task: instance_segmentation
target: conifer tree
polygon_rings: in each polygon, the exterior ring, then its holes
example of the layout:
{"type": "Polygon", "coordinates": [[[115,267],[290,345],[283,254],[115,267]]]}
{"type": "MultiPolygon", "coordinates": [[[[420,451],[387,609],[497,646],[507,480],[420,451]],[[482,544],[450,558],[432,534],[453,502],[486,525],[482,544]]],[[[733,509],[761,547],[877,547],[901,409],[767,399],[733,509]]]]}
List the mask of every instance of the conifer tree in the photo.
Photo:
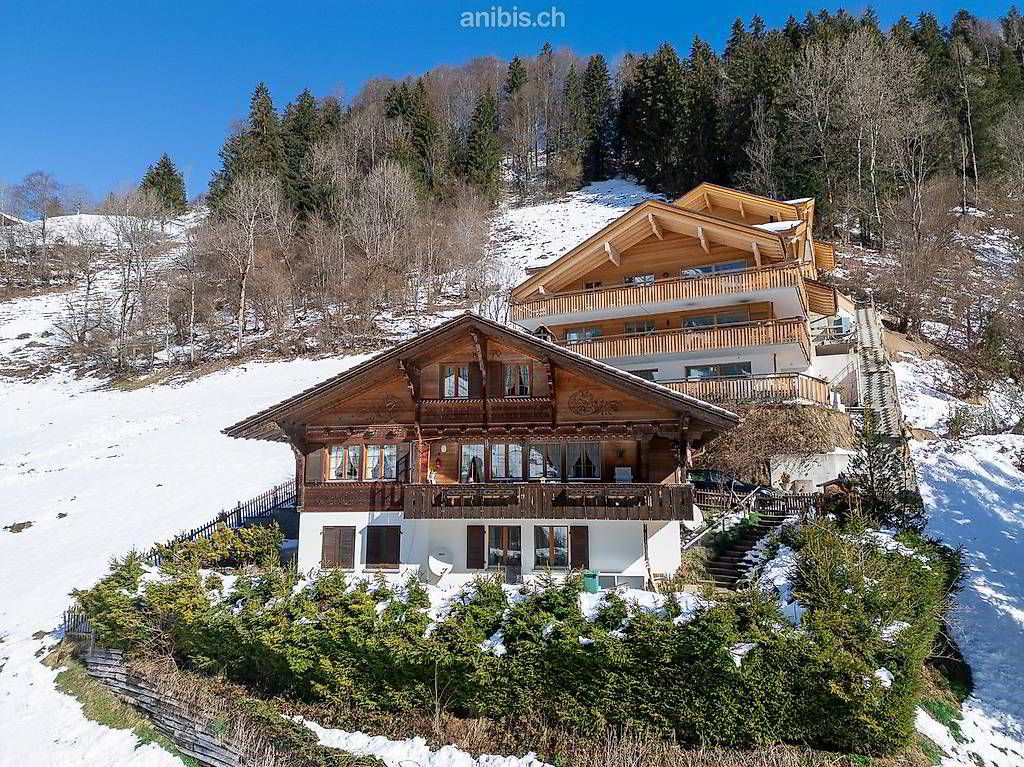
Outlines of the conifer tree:
{"type": "Polygon", "coordinates": [[[478,98],[469,126],[462,162],[463,173],[469,183],[475,186],[492,202],[496,202],[500,192],[500,174],[502,155],[501,143],[498,128],[498,114],[497,101],[493,91],[488,89],[478,98]]]}
{"type": "Polygon", "coordinates": [[[723,150],[719,134],[720,123],[718,110],[720,95],[723,89],[722,74],[718,58],[708,43],[697,37],[694,41],[685,69],[685,119],[681,123],[680,142],[684,148],[688,162],[680,168],[679,191],[705,181],[716,183],[725,183],[723,150]]]}
{"type": "Polygon", "coordinates": [[[502,127],[509,150],[510,166],[514,191],[523,198],[528,191],[532,156],[535,149],[532,120],[530,114],[530,105],[526,95],[526,86],[529,76],[524,62],[517,56],[512,59],[507,69],[505,82],[503,87],[504,105],[502,112],[502,127]]]}
{"type": "Polygon", "coordinates": [[[140,184],[141,188],[153,192],[163,204],[168,212],[176,214],[183,214],[187,209],[187,202],[184,179],[169,156],[165,153],[160,158],[156,164],[149,167],[140,184]]]}
{"type": "Polygon", "coordinates": [[[285,109],[281,124],[286,168],[282,188],[284,196],[300,216],[304,216],[310,212],[314,203],[313,192],[304,164],[311,146],[321,137],[323,131],[321,117],[317,103],[311,92],[307,89],[301,92],[295,101],[289,104],[285,109]]]}
{"type": "Polygon", "coordinates": [[[564,80],[557,134],[553,141],[548,139],[557,161],[553,164],[549,158],[549,166],[555,164],[558,168],[548,167],[549,174],[559,186],[564,185],[575,186],[581,178],[583,156],[587,135],[587,118],[584,101],[583,84],[576,66],[572,64],[567,72],[564,80]]]}
{"type": "Polygon", "coordinates": [[[385,99],[385,114],[389,117],[402,121],[408,131],[408,146],[399,150],[399,160],[407,165],[415,178],[422,194],[438,196],[443,186],[445,149],[442,129],[426,89],[424,81],[420,77],[413,86],[404,82],[391,88],[385,99]]]}
{"type": "Polygon", "coordinates": [[[609,71],[605,58],[598,53],[589,59],[583,77],[582,94],[586,125],[583,172],[585,182],[608,179],[613,173],[614,115],[613,93],[609,71]]]}

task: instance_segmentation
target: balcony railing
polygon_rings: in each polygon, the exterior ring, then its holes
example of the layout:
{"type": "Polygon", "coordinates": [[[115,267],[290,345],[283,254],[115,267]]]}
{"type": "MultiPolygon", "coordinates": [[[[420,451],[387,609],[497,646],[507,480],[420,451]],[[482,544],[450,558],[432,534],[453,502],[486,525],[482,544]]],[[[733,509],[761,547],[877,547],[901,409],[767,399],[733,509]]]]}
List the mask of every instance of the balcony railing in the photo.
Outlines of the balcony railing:
{"type": "Polygon", "coordinates": [[[579,342],[556,341],[560,345],[569,347],[578,352],[599,359],[653,356],[795,343],[800,345],[806,360],[810,360],[810,341],[807,323],[801,318],[793,318],[704,327],[663,330],[637,334],[610,335],[579,342]]]}
{"type": "Polygon", "coordinates": [[[441,519],[524,518],[634,520],[691,520],[693,503],[692,486],[662,484],[540,483],[431,485],[405,485],[404,510],[405,518],[441,519]]]}
{"type": "Polygon", "coordinates": [[[532,296],[528,300],[511,304],[511,318],[515,321],[533,319],[546,316],[625,308],[662,302],[684,301],[778,288],[795,288],[800,292],[802,305],[806,305],[800,264],[792,263],[742,270],[697,277],[681,277],[656,280],[652,284],[634,286],[626,285],[604,287],[591,290],[579,290],[532,296]]]}
{"type": "Polygon", "coordinates": [[[550,421],[554,401],[549,397],[501,397],[499,398],[473,398],[421,399],[421,422],[428,425],[445,424],[478,424],[483,421],[485,412],[490,423],[520,423],[550,421]]]}
{"type": "Polygon", "coordinates": [[[729,378],[658,382],[675,391],[713,403],[735,403],[784,402],[800,400],[828,406],[831,402],[829,383],[821,379],[797,373],[729,378]]]}

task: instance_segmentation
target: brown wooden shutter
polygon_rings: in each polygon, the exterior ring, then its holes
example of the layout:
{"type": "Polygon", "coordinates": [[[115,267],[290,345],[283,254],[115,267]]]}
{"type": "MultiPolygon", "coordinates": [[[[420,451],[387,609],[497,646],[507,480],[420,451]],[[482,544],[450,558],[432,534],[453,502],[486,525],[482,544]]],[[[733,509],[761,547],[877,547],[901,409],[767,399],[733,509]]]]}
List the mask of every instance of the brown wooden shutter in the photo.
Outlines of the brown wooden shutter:
{"type": "Polygon", "coordinates": [[[365,528],[366,550],[366,557],[365,561],[367,565],[377,565],[382,564],[383,547],[382,543],[382,528],[379,526],[369,526],[365,528]]]}
{"type": "Polygon", "coordinates": [[[589,528],[585,525],[575,525],[570,527],[570,566],[574,569],[589,569],[590,565],[589,554],[589,528]]]}
{"type": "Polygon", "coordinates": [[[353,525],[336,528],[340,531],[338,553],[338,566],[347,569],[354,569],[355,565],[355,535],[356,529],[353,525]]]}
{"type": "Polygon", "coordinates": [[[481,398],[483,395],[483,382],[481,368],[476,362],[469,363],[469,398],[481,398]]]}
{"type": "Polygon", "coordinates": [[[305,478],[307,482],[316,482],[323,481],[325,477],[325,464],[324,457],[325,449],[321,448],[311,451],[306,458],[306,471],[305,478]]]}
{"type": "Polygon", "coordinates": [[[401,544],[401,526],[390,526],[384,529],[383,553],[384,557],[384,564],[399,565],[401,560],[400,550],[401,544]]]}
{"type": "Polygon", "coordinates": [[[411,481],[411,458],[412,452],[410,443],[400,443],[397,448],[396,477],[397,481],[407,483],[411,481]]]}
{"type": "Polygon", "coordinates": [[[498,361],[490,361],[487,363],[488,375],[488,396],[492,398],[499,398],[504,396],[504,371],[502,363],[498,361]]]}
{"type": "Polygon", "coordinates": [[[481,525],[467,525],[467,569],[483,569],[485,565],[485,526],[481,525]]]}
{"type": "Polygon", "coordinates": [[[322,545],[321,566],[325,568],[339,567],[338,559],[341,528],[337,527],[324,527],[322,530],[322,545]]]}
{"type": "Polygon", "coordinates": [[[355,563],[355,526],[330,526],[322,528],[322,547],[321,566],[325,568],[339,567],[353,570],[355,563]]]}

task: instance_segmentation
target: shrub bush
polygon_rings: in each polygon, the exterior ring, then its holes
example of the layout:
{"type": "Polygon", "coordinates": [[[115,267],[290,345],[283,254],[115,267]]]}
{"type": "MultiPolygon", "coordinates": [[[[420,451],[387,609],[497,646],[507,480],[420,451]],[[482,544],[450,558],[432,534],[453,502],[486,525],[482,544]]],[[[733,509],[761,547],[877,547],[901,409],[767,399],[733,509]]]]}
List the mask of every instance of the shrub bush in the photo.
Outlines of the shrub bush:
{"type": "MultiPolygon", "coordinates": [[[[584,614],[579,576],[518,590],[481,577],[447,605],[435,605],[421,583],[355,579],[333,571],[302,585],[294,573],[267,565],[226,576],[199,568],[210,560],[202,543],[194,555],[180,553],[148,575],[134,556],[114,562],[111,573],[93,588],[75,594],[107,642],[139,654],[167,652],[184,666],[240,682],[262,695],[381,713],[440,712],[505,721],[540,719],[584,733],[625,726],[700,745],[754,747],[782,740],[857,752],[891,753],[910,743],[922,663],[938,632],[941,609],[960,572],[953,554],[911,532],[885,545],[855,521],[845,527],[822,522],[785,533],[785,544],[798,551],[793,593],[807,610],[798,627],[784,619],[774,595],[757,589],[721,596],[686,613],[681,603],[692,595],[674,595],[646,607],[626,603],[620,595],[607,593],[593,613],[584,614]],[[884,667],[895,680],[886,688],[877,673],[884,667]],[[747,654],[730,652],[752,644],[747,654]]],[[[224,541],[226,551],[238,551],[236,542],[224,541]]]]}

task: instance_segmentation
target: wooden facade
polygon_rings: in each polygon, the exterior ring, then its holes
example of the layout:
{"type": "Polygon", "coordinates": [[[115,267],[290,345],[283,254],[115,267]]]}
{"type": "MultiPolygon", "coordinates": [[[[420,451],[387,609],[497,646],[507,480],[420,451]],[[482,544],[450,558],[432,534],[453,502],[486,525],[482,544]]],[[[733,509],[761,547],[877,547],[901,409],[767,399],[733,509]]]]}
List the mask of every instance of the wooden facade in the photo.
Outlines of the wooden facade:
{"type": "Polygon", "coordinates": [[[306,513],[346,511],[400,511],[409,518],[515,517],[673,520],[692,518],[692,496],[685,484],[687,446],[699,446],[739,420],[728,411],[641,380],[543,340],[468,314],[226,430],[230,436],[286,440],[294,447],[301,510],[306,513]]]}

